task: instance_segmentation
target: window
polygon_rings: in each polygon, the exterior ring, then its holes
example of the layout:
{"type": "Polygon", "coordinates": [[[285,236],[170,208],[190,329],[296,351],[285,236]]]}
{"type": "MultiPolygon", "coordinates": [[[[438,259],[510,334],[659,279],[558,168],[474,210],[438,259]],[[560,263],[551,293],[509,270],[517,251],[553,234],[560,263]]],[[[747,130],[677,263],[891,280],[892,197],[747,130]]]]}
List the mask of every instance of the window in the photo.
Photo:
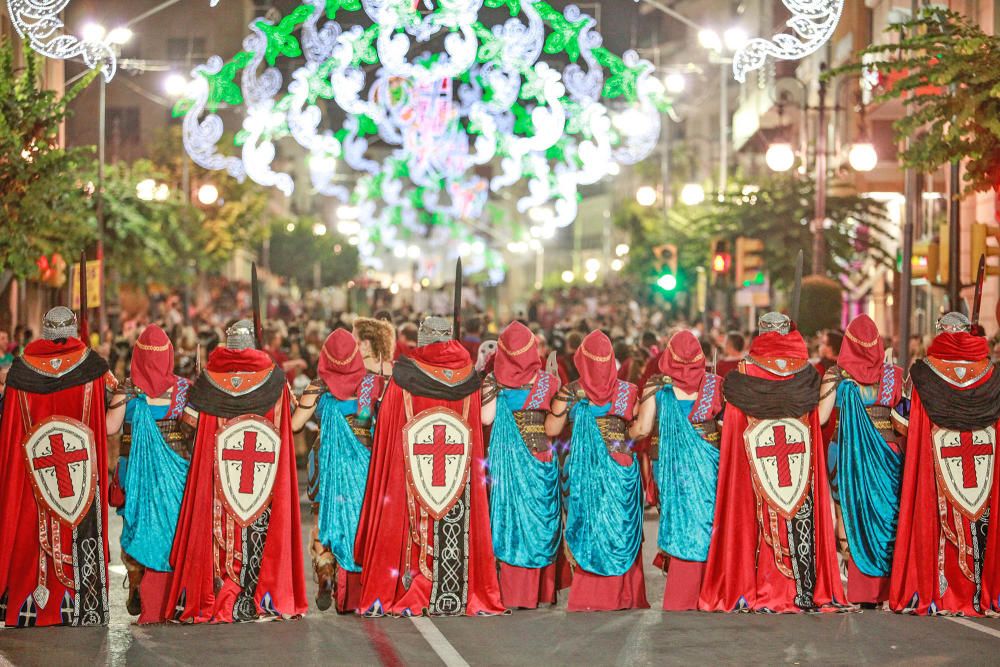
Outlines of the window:
{"type": "Polygon", "coordinates": [[[186,63],[199,62],[207,59],[206,48],[206,40],[202,37],[183,37],[179,38],[168,38],[167,43],[167,59],[172,62],[177,63],[186,63]]]}
{"type": "Polygon", "coordinates": [[[140,139],[140,119],[139,108],[135,106],[127,107],[108,107],[107,112],[107,134],[112,141],[116,140],[122,143],[137,143],[140,139]]]}

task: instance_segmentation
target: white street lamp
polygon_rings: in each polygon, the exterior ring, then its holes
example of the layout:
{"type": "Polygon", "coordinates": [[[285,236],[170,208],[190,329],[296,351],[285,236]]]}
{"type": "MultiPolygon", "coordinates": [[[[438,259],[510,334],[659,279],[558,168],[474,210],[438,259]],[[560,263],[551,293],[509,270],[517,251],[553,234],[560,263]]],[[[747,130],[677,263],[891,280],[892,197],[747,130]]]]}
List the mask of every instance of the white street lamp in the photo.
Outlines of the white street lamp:
{"type": "Polygon", "coordinates": [[[795,152],[790,143],[782,141],[770,144],[765,154],[765,161],[767,165],[772,171],[781,172],[787,171],[793,166],[795,159],[795,152]]]}
{"type": "Polygon", "coordinates": [[[877,152],[873,144],[867,141],[852,144],[848,154],[848,160],[852,169],[859,172],[867,172],[871,171],[877,166],[878,160],[877,152]]]}
{"type": "Polygon", "coordinates": [[[81,37],[84,42],[102,42],[106,34],[105,28],[99,24],[91,22],[84,25],[81,31],[81,37]]]}
{"type": "Polygon", "coordinates": [[[616,256],[621,257],[625,256],[629,253],[630,249],[629,244],[621,243],[616,246],[615,251],[616,256]]]}
{"type": "Polygon", "coordinates": [[[197,194],[198,201],[203,205],[208,206],[215,204],[219,198],[219,190],[214,184],[206,183],[199,187],[197,194]]]}
{"type": "Polygon", "coordinates": [[[698,183],[687,183],[682,188],[680,194],[680,199],[683,204],[688,206],[692,206],[700,204],[705,201],[705,192],[703,186],[698,183]]]}
{"type": "Polygon", "coordinates": [[[616,258],[611,261],[610,266],[611,270],[616,272],[621,271],[624,267],[624,262],[621,258],[616,258]]]}
{"type": "Polygon", "coordinates": [[[327,228],[325,224],[321,223],[317,223],[313,225],[313,234],[316,236],[324,236],[327,232],[327,228]]]}
{"type": "Polygon", "coordinates": [[[156,184],[155,180],[148,178],[141,181],[136,184],[136,196],[143,201],[151,201],[155,198],[156,184]]]}
{"type": "Polygon", "coordinates": [[[168,184],[162,183],[156,186],[154,193],[154,198],[158,201],[166,201],[169,197],[170,192],[168,184]]]}
{"type": "Polygon", "coordinates": [[[564,282],[568,284],[572,283],[576,277],[572,271],[567,270],[562,272],[561,277],[564,282]]]}
{"type": "Polygon", "coordinates": [[[739,51],[745,45],[749,38],[745,30],[740,27],[731,27],[724,32],[723,41],[727,50],[734,52],[739,51]]]}
{"type": "Polygon", "coordinates": [[[639,187],[636,192],[636,200],[639,205],[648,207],[654,205],[657,199],[657,193],[655,188],[647,185],[639,187]]]}
{"type": "Polygon", "coordinates": [[[677,72],[673,72],[666,75],[664,79],[664,86],[666,91],[671,94],[676,95],[684,92],[686,88],[686,79],[683,74],[677,72]]]}
{"type": "Polygon", "coordinates": [[[600,259],[592,258],[588,258],[585,262],[585,267],[588,273],[595,273],[600,270],[601,264],[600,259]]]}
{"type": "Polygon", "coordinates": [[[699,31],[698,37],[699,43],[703,48],[713,51],[721,52],[722,48],[722,41],[716,31],[707,28],[699,31]]]}
{"type": "Polygon", "coordinates": [[[112,29],[107,35],[107,41],[111,44],[121,46],[131,41],[133,34],[129,28],[122,26],[112,29]]]}
{"type": "Polygon", "coordinates": [[[179,97],[183,95],[187,89],[188,81],[183,75],[176,73],[171,73],[164,79],[164,89],[167,95],[171,97],[179,97]]]}

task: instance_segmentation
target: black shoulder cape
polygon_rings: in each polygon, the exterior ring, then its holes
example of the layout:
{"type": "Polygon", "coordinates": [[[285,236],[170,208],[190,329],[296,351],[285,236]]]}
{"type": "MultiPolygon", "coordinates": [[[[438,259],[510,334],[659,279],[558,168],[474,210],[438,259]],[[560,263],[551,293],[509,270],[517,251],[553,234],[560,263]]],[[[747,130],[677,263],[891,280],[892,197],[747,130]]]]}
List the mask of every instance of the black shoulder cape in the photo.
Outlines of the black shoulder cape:
{"type": "Polygon", "coordinates": [[[819,374],[812,365],[808,365],[787,380],[772,380],[751,376],[735,370],[728,372],[723,383],[723,392],[726,402],[733,405],[749,416],[759,419],[776,419],[788,417],[799,417],[812,411],[818,404],[821,379],[819,374]]]}
{"type": "Polygon", "coordinates": [[[949,383],[934,372],[924,360],[918,360],[911,368],[910,377],[923,405],[933,424],[947,429],[965,432],[973,431],[994,425],[1000,417],[1000,371],[994,366],[991,376],[982,384],[973,388],[962,390],[949,383]]]}
{"type": "Polygon", "coordinates": [[[34,370],[19,357],[15,359],[8,374],[7,381],[8,386],[21,391],[39,394],[50,394],[94,381],[108,372],[109,368],[107,362],[95,352],[91,351],[75,368],[68,373],[60,377],[52,377],[41,374],[34,370]]]}
{"type": "Polygon", "coordinates": [[[460,400],[478,391],[482,384],[483,377],[479,372],[473,370],[469,377],[459,384],[452,386],[438,381],[420,369],[413,360],[407,357],[401,357],[395,364],[393,370],[393,380],[403,389],[417,396],[449,401],[460,400]]]}
{"type": "Polygon", "coordinates": [[[200,375],[190,390],[188,402],[194,409],[222,418],[229,419],[250,414],[265,416],[274,406],[281,396],[286,384],[286,376],[280,368],[275,367],[270,376],[260,387],[249,393],[239,396],[234,396],[221,391],[210,381],[205,373],[200,375]]]}

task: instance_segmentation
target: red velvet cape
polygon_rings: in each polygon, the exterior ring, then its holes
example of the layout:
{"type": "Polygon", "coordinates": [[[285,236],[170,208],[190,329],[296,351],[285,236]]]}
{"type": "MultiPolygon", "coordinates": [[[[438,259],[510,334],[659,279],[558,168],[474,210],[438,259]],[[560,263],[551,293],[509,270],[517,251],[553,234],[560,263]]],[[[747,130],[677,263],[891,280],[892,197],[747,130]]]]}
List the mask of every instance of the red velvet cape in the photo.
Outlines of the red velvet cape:
{"type": "MultiPolygon", "coordinates": [[[[84,392],[87,385],[83,384],[47,394],[23,392],[8,386],[4,399],[3,417],[0,426],[0,470],[3,476],[3,484],[0,488],[0,597],[5,590],[8,596],[5,622],[8,627],[16,626],[20,607],[36,588],[39,564],[39,531],[37,505],[25,462],[23,444],[26,434],[19,406],[21,393],[25,394],[33,425],[54,414],[80,420],[82,416],[84,392]]],[[[94,433],[98,479],[94,503],[88,513],[97,510],[100,514],[105,571],[108,563],[108,491],[107,443],[105,413],[105,381],[103,377],[91,382],[92,392],[89,419],[84,421],[94,433]]],[[[56,577],[52,560],[47,557],[49,599],[44,609],[37,609],[36,626],[61,625],[60,605],[67,590],[56,577]]],[[[60,541],[64,552],[72,550],[72,529],[62,523],[60,531],[60,541]]],[[[73,571],[67,566],[64,570],[71,579],[73,571]]],[[[69,590],[70,595],[75,597],[75,591],[69,590]]]]}
{"type": "MultiPolygon", "coordinates": [[[[767,609],[774,612],[801,612],[794,602],[796,591],[795,581],[781,574],[775,564],[774,550],[765,542],[757,517],[755,493],[744,441],[744,433],[748,426],[747,416],[730,402],[726,407],[721,438],[721,452],[713,533],[698,606],[703,611],[735,611],[744,603],[751,610],[767,609]]],[[[811,491],[813,502],[815,584],[813,600],[818,607],[846,600],[838,568],[826,459],[817,409],[808,415],[813,447],[811,491]]],[[[747,364],[747,374],[779,381],[777,377],[747,364]]],[[[781,542],[787,549],[787,532],[781,529],[781,542]]]]}
{"type": "MultiPolygon", "coordinates": [[[[938,552],[942,527],[939,516],[936,470],[931,438],[932,423],[914,387],[907,435],[899,517],[888,600],[891,610],[926,614],[934,612],[962,613],[972,616],[981,615],[974,610],[975,584],[962,573],[959,565],[957,548],[946,538],[944,550],[944,573],[948,586],[944,594],[940,594],[938,570],[938,552]],[[916,604],[911,607],[916,595],[916,604]]],[[[996,557],[1000,550],[1000,533],[994,519],[988,531],[982,579],[981,609],[997,608],[996,600],[1000,590],[1000,570],[996,557]]],[[[998,517],[998,486],[1000,482],[1000,466],[994,465],[991,498],[989,502],[990,517],[998,517]]],[[[962,521],[966,545],[971,545],[968,521],[962,521]]],[[[950,526],[955,526],[949,501],[945,500],[950,526]]],[[[984,378],[967,389],[983,384],[984,378]]],[[[994,426],[1000,433],[1000,421],[994,426]]]]}
{"type": "MultiPolygon", "coordinates": [[[[365,495],[355,545],[355,558],[362,567],[361,610],[367,612],[379,608],[389,615],[422,614],[429,604],[432,583],[422,575],[419,568],[420,546],[410,535],[402,435],[407,420],[402,389],[393,379],[387,389],[378,416],[365,495]],[[403,576],[408,571],[415,573],[408,591],[403,585],[403,576]],[[407,542],[412,542],[410,562],[406,562],[407,542]]],[[[472,430],[472,447],[470,505],[467,615],[503,613],[492,541],[485,478],[485,453],[481,420],[481,398],[478,391],[470,396],[467,420],[472,430]]],[[[466,353],[458,355],[451,349],[429,351],[425,348],[414,348],[409,355],[418,361],[448,368],[456,368],[472,363],[466,353]]],[[[464,400],[450,401],[411,395],[413,414],[435,407],[443,406],[462,414],[464,400]]],[[[433,544],[433,530],[428,533],[428,541],[433,544]]],[[[460,345],[456,341],[447,348],[460,345]]]]}
{"type": "MultiPolygon", "coordinates": [[[[215,545],[213,535],[213,505],[216,495],[214,471],[215,435],[221,419],[202,411],[199,417],[194,449],[171,556],[174,574],[165,602],[164,617],[185,622],[233,622],[233,603],[242,589],[222,571],[223,585],[218,595],[214,592],[214,558],[224,559],[224,550],[215,545]],[[186,591],[183,608],[178,617],[176,607],[182,591],[186,591]]],[[[297,473],[289,404],[291,397],[286,386],[280,401],[264,416],[278,427],[282,442],[278,468],[270,506],[271,511],[258,582],[254,597],[259,612],[264,596],[270,595],[270,608],[285,617],[303,615],[308,607],[303,569],[302,541],[297,473]]],[[[234,552],[242,552],[241,531],[236,526],[234,552]]],[[[233,564],[237,577],[240,571],[240,561],[233,564]]]]}

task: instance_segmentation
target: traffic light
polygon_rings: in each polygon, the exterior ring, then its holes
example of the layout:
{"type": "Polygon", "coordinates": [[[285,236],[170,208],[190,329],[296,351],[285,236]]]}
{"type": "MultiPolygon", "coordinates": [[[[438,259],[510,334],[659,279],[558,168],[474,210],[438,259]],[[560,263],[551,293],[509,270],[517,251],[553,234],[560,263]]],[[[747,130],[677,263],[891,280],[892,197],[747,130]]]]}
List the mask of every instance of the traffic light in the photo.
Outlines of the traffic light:
{"type": "Polygon", "coordinates": [[[936,239],[926,240],[927,241],[914,242],[913,246],[911,264],[911,277],[915,279],[922,278],[934,283],[938,282],[941,268],[941,258],[945,253],[936,239]]]}
{"type": "Polygon", "coordinates": [[[991,245],[987,241],[991,237],[1000,244],[1000,226],[981,223],[973,223],[971,228],[970,243],[969,282],[972,283],[976,281],[980,256],[986,256],[987,260],[986,275],[1000,275],[1000,266],[990,266],[989,257],[1000,256],[1000,245],[991,245]]]}
{"type": "Polygon", "coordinates": [[[656,277],[656,285],[662,290],[666,292],[673,292],[676,288],[678,283],[677,276],[678,262],[677,247],[673,244],[662,244],[653,248],[653,252],[655,259],[656,277]]]}
{"type": "Polygon", "coordinates": [[[724,277],[728,276],[731,265],[731,256],[728,241],[721,239],[714,239],[711,245],[711,264],[710,266],[712,273],[719,277],[724,277]]]}
{"type": "Polygon", "coordinates": [[[737,287],[742,287],[764,283],[764,275],[763,266],[764,262],[763,255],[764,244],[762,240],[743,237],[738,237],[736,241],[735,254],[735,283],[737,287]]]}

